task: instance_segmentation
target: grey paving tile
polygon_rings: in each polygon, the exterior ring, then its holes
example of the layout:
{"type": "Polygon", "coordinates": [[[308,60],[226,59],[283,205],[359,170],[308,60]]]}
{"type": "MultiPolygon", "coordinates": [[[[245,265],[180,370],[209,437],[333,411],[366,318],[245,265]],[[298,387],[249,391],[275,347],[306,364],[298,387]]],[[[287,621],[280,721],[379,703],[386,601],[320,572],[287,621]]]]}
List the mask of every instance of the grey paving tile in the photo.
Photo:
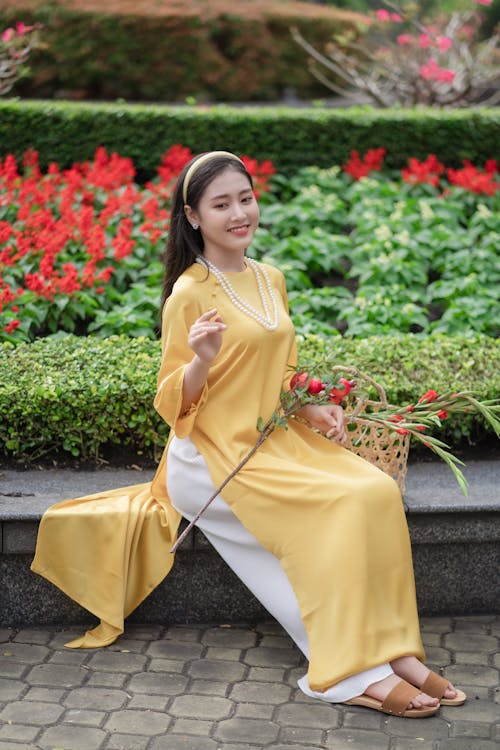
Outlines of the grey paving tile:
{"type": "Polygon", "coordinates": [[[217,646],[207,646],[204,655],[205,656],[210,659],[226,661],[237,661],[241,658],[243,651],[240,649],[227,647],[217,646]]]}
{"type": "Polygon", "coordinates": [[[8,704],[0,713],[0,720],[3,722],[11,722],[13,723],[46,726],[57,721],[65,710],[57,704],[49,703],[15,701],[8,704]]]}
{"type": "Polygon", "coordinates": [[[247,628],[237,628],[217,627],[208,629],[202,634],[201,642],[208,646],[217,646],[241,649],[255,646],[257,642],[257,633],[252,631],[247,628]]]}
{"type": "Polygon", "coordinates": [[[279,725],[274,722],[254,719],[234,718],[218,722],[214,733],[216,738],[223,741],[259,743],[264,746],[277,739],[280,729],[279,725]]]}
{"type": "Polygon", "coordinates": [[[194,718],[190,719],[186,718],[175,719],[171,727],[171,733],[178,734],[185,734],[194,735],[202,737],[209,737],[216,723],[209,721],[204,721],[194,718]]]}
{"type": "Polygon", "coordinates": [[[368,750],[389,750],[390,737],[381,733],[366,730],[356,729],[339,729],[328,732],[326,742],[324,746],[329,750],[368,750]]]}
{"type": "Polygon", "coordinates": [[[132,677],[127,687],[128,692],[133,693],[150,693],[154,695],[162,695],[166,696],[179,695],[184,691],[188,683],[188,679],[181,675],[166,673],[146,673],[137,674],[132,677]]]}
{"type": "Polygon", "coordinates": [[[87,662],[87,666],[92,670],[96,669],[102,672],[134,673],[142,671],[147,666],[147,657],[143,655],[130,653],[124,653],[113,651],[102,650],[91,657],[91,659],[87,662]]]}
{"type": "Polygon", "coordinates": [[[281,704],[287,702],[290,696],[291,690],[290,688],[281,684],[260,682],[260,683],[243,682],[232,687],[230,692],[229,697],[237,702],[264,703],[271,703],[275,705],[281,704]]]}
{"type": "Polygon", "coordinates": [[[498,650],[498,639],[493,636],[480,634],[469,632],[453,632],[445,635],[443,640],[444,646],[455,650],[476,652],[480,651],[488,653],[492,653],[498,650]]]}
{"type": "Polygon", "coordinates": [[[42,664],[33,667],[25,677],[26,682],[31,685],[38,685],[60,687],[72,687],[80,685],[84,682],[88,675],[81,667],[77,667],[48,664],[42,664]]]}
{"type": "Polygon", "coordinates": [[[26,690],[25,684],[19,680],[0,678],[0,703],[15,700],[26,690]]]}
{"type": "Polygon", "coordinates": [[[226,681],[204,680],[190,680],[189,685],[186,691],[192,694],[226,696],[228,689],[228,684],[226,681]]]}
{"type": "Polygon", "coordinates": [[[63,715],[61,720],[65,723],[70,724],[76,724],[86,726],[95,726],[97,727],[102,726],[106,719],[107,715],[105,711],[98,711],[86,709],[68,709],[63,715]]]}
{"type": "Polygon", "coordinates": [[[6,642],[12,639],[13,636],[15,631],[11,628],[0,628],[0,643],[6,642]]]}
{"type": "Polygon", "coordinates": [[[149,750],[219,750],[219,743],[212,739],[201,737],[195,737],[191,735],[170,735],[153,740],[148,749],[149,750]]]}
{"type": "Polygon", "coordinates": [[[106,735],[104,731],[100,729],[92,727],[81,727],[72,725],[62,724],[47,729],[38,741],[38,747],[44,750],[53,750],[56,748],[63,748],[66,750],[99,750],[103,747],[106,739],[106,735]]]}
{"type": "Polygon", "coordinates": [[[227,682],[232,682],[241,680],[245,677],[246,670],[245,666],[238,662],[213,660],[209,658],[192,661],[186,669],[188,675],[195,678],[218,680],[223,680],[227,682]]]}
{"type": "Polygon", "coordinates": [[[439,713],[434,716],[423,719],[415,720],[410,720],[397,717],[388,717],[385,723],[385,727],[388,734],[395,737],[414,737],[416,731],[419,737],[426,739],[448,738],[449,734],[449,725],[442,717],[440,710],[439,713]],[[417,727],[413,725],[418,721],[417,727]]]}
{"type": "Polygon", "coordinates": [[[127,693],[118,689],[110,689],[86,686],[74,689],[61,701],[65,707],[75,709],[85,709],[106,711],[119,709],[123,707],[127,701],[129,697],[127,693]]]}
{"type": "Polygon", "coordinates": [[[9,740],[18,742],[29,741],[33,742],[40,731],[40,726],[32,726],[25,724],[14,724],[4,723],[0,728],[0,741],[9,740]]]}
{"type": "Polygon", "coordinates": [[[38,687],[30,687],[24,695],[23,698],[24,701],[31,701],[50,702],[59,703],[67,691],[67,689],[38,687]]]}
{"type": "Polygon", "coordinates": [[[314,744],[318,745],[322,744],[324,732],[319,729],[292,727],[284,727],[280,730],[279,739],[281,743],[288,745],[297,743],[306,744],[314,744]]]}
{"type": "Polygon", "coordinates": [[[151,739],[150,737],[116,733],[111,736],[106,745],[106,750],[146,750],[151,739]]]}
{"type": "Polygon", "coordinates": [[[276,707],[272,704],[250,703],[237,703],[234,716],[242,718],[271,719],[273,715],[276,707]]]}
{"type": "Polygon", "coordinates": [[[339,725],[339,719],[340,715],[338,711],[334,706],[324,703],[310,701],[307,705],[298,703],[281,706],[276,712],[275,719],[282,725],[286,726],[309,727],[321,729],[331,729],[339,725]]]}
{"type": "Polygon", "coordinates": [[[285,668],[297,666],[301,659],[301,654],[297,649],[271,648],[266,648],[260,647],[248,649],[244,655],[243,661],[250,666],[279,667],[285,667],[285,668]]]}
{"type": "Polygon", "coordinates": [[[498,745],[495,741],[475,738],[472,746],[470,737],[463,737],[461,738],[453,738],[441,741],[439,745],[439,750],[498,750],[498,745]]]}
{"type": "Polygon", "coordinates": [[[469,737],[473,739],[479,738],[484,739],[489,739],[491,732],[491,725],[472,721],[465,722],[456,719],[451,725],[450,730],[450,737],[469,737]]]}
{"type": "Polygon", "coordinates": [[[150,643],[146,652],[148,656],[164,658],[184,661],[199,658],[204,648],[201,644],[194,642],[175,642],[171,640],[162,640],[150,643]]]}
{"type": "Polygon", "coordinates": [[[129,678],[129,674],[106,672],[95,671],[90,673],[90,675],[87,681],[87,685],[92,686],[119,688],[123,687],[129,678]]]}
{"type": "Polygon", "coordinates": [[[492,687],[498,685],[500,675],[498,670],[490,667],[483,667],[475,665],[453,665],[445,668],[443,675],[457,685],[466,685],[492,687]]]}
{"type": "Polygon", "coordinates": [[[169,713],[174,717],[181,718],[191,718],[195,715],[198,719],[215,720],[219,720],[228,716],[231,712],[233,708],[233,702],[225,698],[214,696],[183,695],[176,698],[175,699],[169,709],[169,713]]]}
{"type": "Polygon", "coordinates": [[[38,630],[34,628],[27,628],[18,631],[13,638],[13,642],[42,645],[47,645],[51,638],[51,633],[45,630],[38,630]]]}
{"type": "Polygon", "coordinates": [[[4,657],[23,664],[37,664],[43,661],[48,657],[50,652],[49,653],[48,647],[23,643],[18,643],[10,641],[7,646],[4,645],[0,650],[0,656],[4,657]]]}
{"type": "Polygon", "coordinates": [[[113,734],[116,733],[136,734],[144,736],[152,736],[164,734],[171,722],[171,718],[163,712],[158,712],[150,710],[124,710],[112,712],[104,725],[104,729],[113,734]]]}

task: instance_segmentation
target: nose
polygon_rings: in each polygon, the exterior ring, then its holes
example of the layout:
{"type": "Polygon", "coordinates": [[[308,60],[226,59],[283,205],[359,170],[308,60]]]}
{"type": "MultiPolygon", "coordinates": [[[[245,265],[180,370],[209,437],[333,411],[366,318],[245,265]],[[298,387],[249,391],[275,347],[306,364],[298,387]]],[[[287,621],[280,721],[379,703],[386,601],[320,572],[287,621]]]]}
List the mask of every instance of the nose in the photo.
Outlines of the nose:
{"type": "Polygon", "coordinates": [[[231,210],[232,218],[233,219],[239,219],[246,216],[245,209],[244,211],[244,206],[239,202],[241,201],[234,201],[232,207],[232,212],[231,210]]]}

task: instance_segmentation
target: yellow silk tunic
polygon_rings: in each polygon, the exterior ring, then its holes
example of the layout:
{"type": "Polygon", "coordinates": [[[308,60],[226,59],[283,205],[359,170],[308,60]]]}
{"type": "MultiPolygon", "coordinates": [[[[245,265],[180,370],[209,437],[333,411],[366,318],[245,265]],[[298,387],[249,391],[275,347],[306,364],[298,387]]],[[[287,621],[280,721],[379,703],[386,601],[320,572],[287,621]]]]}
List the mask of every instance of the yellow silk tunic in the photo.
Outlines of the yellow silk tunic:
{"type": "MultiPolygon", "coordinates": [[[[408,653],[424,658],[419,631],[409,536],[399,491],[394,481],[366,461],[293,419],[287,429],[277,428],[222,492],[223,498],[248,530],[279,559],[295,591],[310,644],[309,684],[312,690],[323,690],[349,676],[408,653]]],[[[279,401],[280,391],[296,361],[294,329],[287,312],[285,281],[280,271],[266,265],[279,307],[279,326],[271,332],[236,307],[211,273],[195,263],[178,280],[163,312],[163,354],[154,406],[179,438],[189,436],[206,461],[214,486],[219,486],[255,443],[258,437],[257,420],[270,418],[279,401]],[[194,355],[187,343],[188,329],[203,312],[215,307],[227,326],[220,351],[212,364],[201,398],[184,414],[180,414],[184,368],[194,355]]],[[[166,497],[164,467],[165,455],[152,484],[92,497],[89,501],[99,508],[100,521],[88,521],[84,532],[93,550],[101,543],[116,551],[116,559],[105,586],[96,586],[91,602],[77,590],[94,583],[109,554],[103,551],[96,566],[94,553],[87,553],[76,574],[65,572],[61,581],[61,563],[72,551],[67,540],[49,561],[48,548],[56,533],[67,527],[69,514],[81,541],[83,525],[77,514],[89,497],[61,504],[47,512],[47,523],[57,524],[51,532],[41,528],[33,569],[47,577],[103,620],[100,627],[72,645],[89,646],[111,642],[123,628],[123,616],[129,613],[169,571],[168,546],[175,536],[179,518],[166,497]],[[135,497],[147,523],[122,521],[123,531],[118,542],[101,530],[118,501],[131,509],[135,497]],[[111,614],[103,603],[114,596],[113,588],[122,591],[111,614]],[[128,543],[135,545],[131,555],[128,543]]],[[[226,274],[238,294],[258,309],[262,309],[254,274],[249,266],[244,272],[226,274]]]]}

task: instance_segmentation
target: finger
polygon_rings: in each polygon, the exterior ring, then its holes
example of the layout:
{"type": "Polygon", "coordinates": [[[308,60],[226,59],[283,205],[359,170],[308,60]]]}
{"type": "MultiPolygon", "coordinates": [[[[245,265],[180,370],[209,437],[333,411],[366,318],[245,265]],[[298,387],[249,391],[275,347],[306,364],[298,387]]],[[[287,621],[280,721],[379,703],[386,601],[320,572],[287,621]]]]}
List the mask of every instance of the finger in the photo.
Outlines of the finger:
{"type": "Polygon", "coordinates": [[[202,322],[207,321],[214,317],[217,313],[217,308],[212,308],[201,315],[196,322],[202,322]]]}

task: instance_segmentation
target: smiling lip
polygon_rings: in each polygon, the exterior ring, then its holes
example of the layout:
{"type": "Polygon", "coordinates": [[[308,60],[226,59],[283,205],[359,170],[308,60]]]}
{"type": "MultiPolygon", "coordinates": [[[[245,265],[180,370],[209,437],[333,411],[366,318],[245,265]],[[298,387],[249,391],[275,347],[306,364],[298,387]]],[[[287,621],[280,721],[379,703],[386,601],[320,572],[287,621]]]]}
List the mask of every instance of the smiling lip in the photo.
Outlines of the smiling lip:
{"type": "Polygon", "coordinates": [[[246,225],[242,225],[230,228],[228,231],[232,233],[240,234],[244,234],[249,230],[250,226],[249,224],[244,224],[246,225]]]}

